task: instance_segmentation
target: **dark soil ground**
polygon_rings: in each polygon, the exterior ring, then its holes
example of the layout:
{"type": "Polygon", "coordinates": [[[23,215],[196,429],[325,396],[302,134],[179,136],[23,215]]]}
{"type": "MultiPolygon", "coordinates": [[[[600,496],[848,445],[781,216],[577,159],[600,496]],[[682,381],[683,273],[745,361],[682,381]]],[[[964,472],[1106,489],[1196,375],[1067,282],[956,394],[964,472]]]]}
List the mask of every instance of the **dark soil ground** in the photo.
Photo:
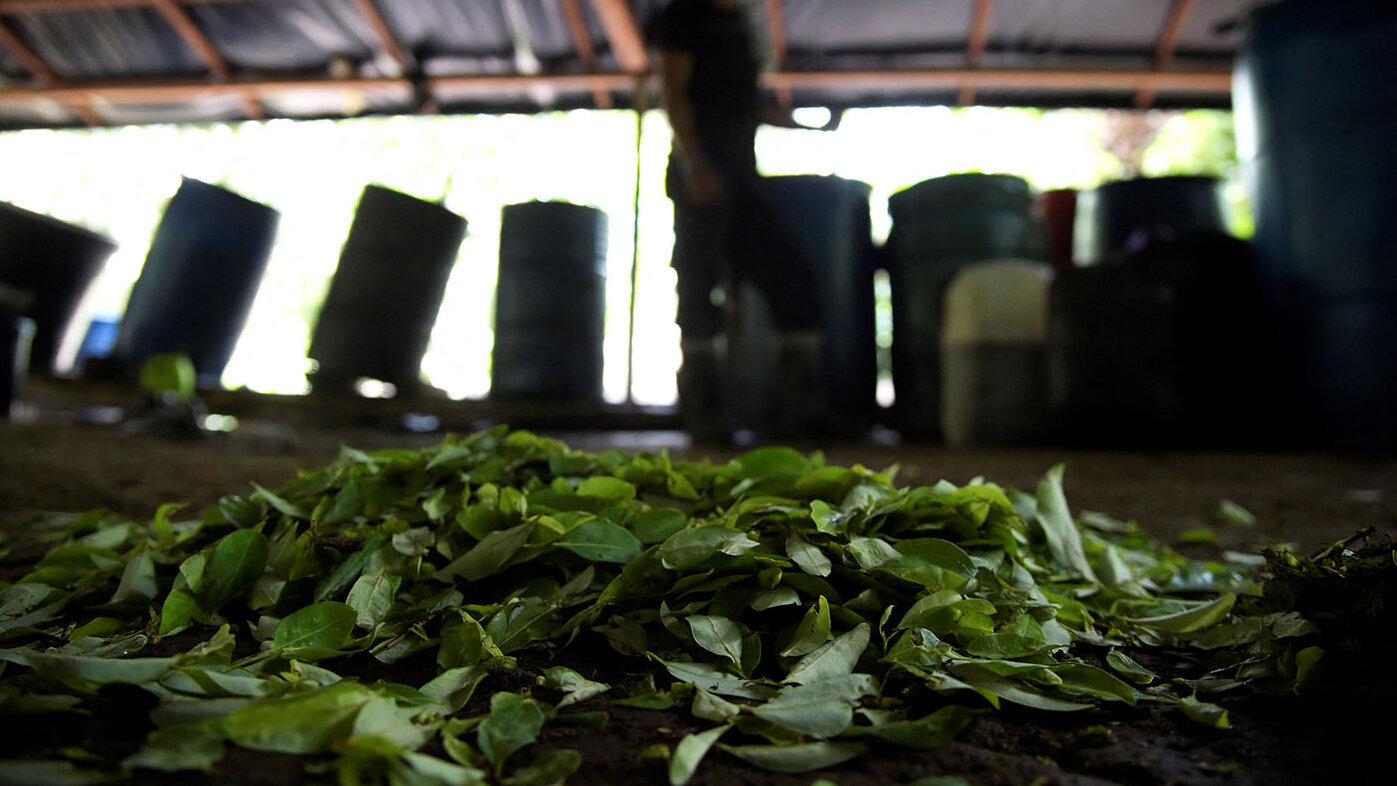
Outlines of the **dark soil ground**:
{"type": "MultiPolygon", "coordinates": [[[[1016,709],[984,714],[952,745],[929,753],[882,747],[846,766],[804,775],[773,775],[716,752],[708,757],[691,784],[810,784],[822,777],[841,786],[909,783],[925,776],[956,775],[973,784],[1275,784],[1378,783],[1392,722],[1363,718],[1359,707],[1337,706],[1314,698],[1234,696],[1222,698],[1233,728],[1219,731],[1193,722],[1174,710],[1142,708],[1059,716],[1016,709]]],[[[1220,501],[1229,498],[1257,515],[1255,527],[1216,527],[1225,549],[1254,550],[1273,542],[1289,542],[1306,553],[1370,525],[1397,534],[1397,459],[1285,453],[1159,453],[949,449],[941,446],[841,442],[795,446],[823,450],[831,463],[884,467],[899,463],[901,483],[965,482],[980,475],[1006,486],[1031,489],[1049,466],[1065,461],[1067,494],[1074,511],[1092,509],[1137,522],[1166,543],[1188,529],[1211,525],[1220,501]]],[[[298,471],[333,461],[341,443],[363,448],[428,446],[442,436],[368,427],[363,417],[330,424],[325,417],[307,418],[303,407],[283,417],[265,407],[231,433],[188,438],[120,434],[115,426],[83,424],[73,390],[40,398],[27,420],[0,423],[0,523],[11,551],[0,567],[10,577],[39,554],[23,537],[27,510],[78,511],[101,507],[145,519],[163,502],[185,502],[194,511],[226,494],[246,492],[251,481],[275,488],[298,471]]],[[[636,756],[659,742],[671,746],[700,724],[688,714],[648,711],[614,705],[608,696],[624,697],[649,664],[624,661],[608,648],[583,641],[561,654],[559,662],[615,687],[583,708],[610,714],[604,730],[550,726],[538,748],[568,747],[580,750],[585,763],[570,783],[622,785],[665,783],[664,764],[636,756]]],[[[108,758],[135,751],[148,729],[141,691],[113,691],[89,699],[91,713],[0,734],[0,759],[52,746],[77,744],[108,758]]],[[[270,756],[232,749],[214,777],[194,779],[185,775],[143,779],[147,783],[295,784],[333,782],[333,773],[307,773],[304,758],[270,756]]],[[[542,429],[581,449],[669,450],[675,457],[725,459],[733,449],[689,445],[681,433],[660,431],[553,431],[542,429]]],[[[419,684],[432,676],[433,663],[407,663],[389,669],[369,659],[356,676],[419,684]]],[[[532,687],[545,662],[522,662],[518,671],[493,677],[484,686],[516,690],[532,687]]],[[[1194,556],[1213,556],[1216,546],[1182,548],[1194,556]]],[[[1354,674],[1352,680],[1392,681],[1383,674],[1354,674]]]]}

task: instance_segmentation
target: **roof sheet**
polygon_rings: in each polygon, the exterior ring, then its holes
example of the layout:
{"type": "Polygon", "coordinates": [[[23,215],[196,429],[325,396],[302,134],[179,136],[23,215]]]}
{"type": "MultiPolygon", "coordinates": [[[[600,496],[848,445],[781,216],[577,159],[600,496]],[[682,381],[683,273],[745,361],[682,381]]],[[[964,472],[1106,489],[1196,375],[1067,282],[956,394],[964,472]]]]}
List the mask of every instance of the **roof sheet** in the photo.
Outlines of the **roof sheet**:
{"type": "MultiPolygon", "coordinates": [[[[0,128],[233,119],[255,116],[313,117],[370,112],[537,111],[595,105],[627,105],[644,69],[621,61],[667,0],[0,0],[0,128]]],[[[773,66],[796,103],[864,105],[975,102],[985,104],[1127,106],[1144,102],[1177,106],[1227,106],[1226,78],[1237,46],[1235,22],[1263,0],[748,0],[748,9],[772,43],[773,66]],[[1169,84],[1148,81],[1158,73],[1170,76],[1169,84]]]]}

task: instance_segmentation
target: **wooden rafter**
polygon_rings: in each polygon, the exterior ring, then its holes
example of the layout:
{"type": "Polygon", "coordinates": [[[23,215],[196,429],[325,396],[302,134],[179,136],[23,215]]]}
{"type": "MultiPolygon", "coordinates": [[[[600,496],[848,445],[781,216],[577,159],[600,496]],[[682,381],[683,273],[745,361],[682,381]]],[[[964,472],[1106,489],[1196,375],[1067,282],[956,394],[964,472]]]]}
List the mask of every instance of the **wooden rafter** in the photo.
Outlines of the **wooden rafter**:
{"type": "MultiPolygon", "coordinates": [[[[1186,21],[1196,5],[1198,0],[1174,0],[1157,41],[1153,59],[1153,66],[1156,70],[1165,68],[1173,58],[1186,21]]],[[[1156,90],[1142,89],[1136,94],[1135,103],[1137,107],[1146,108],[1153,104],[1157,94],[1156,90]]]]}
{"type": "MultiPolygon", "coordinates": [[[[766,0],[766,18],[769,42],[772,54],[775,61],[774,66],[778,71],[784,67],[788,52],[784,11],[782,0],[766,0]]],[[[793,102],[792,91],[788,88],[780,88],[776,91],[778,103],[784,107],[789,107],[793,102]]]]}
{"type": "MultiPolygon", "coordinates": [[[[987,45],[989,23],[993,14],[994,0],[976,0],[973,12],[967,46],[966,57],[967,68],[975,68],[979,66],[987,45]]],[[[959,98],[960,105],[965,106],[974,103],[975,87],[969,84],[962,86],[959,98]]]]}
{"type": "MultiPolygon", "coordinates": [[[[596,71],[597,55],[578,0],[559,0],[559,4],[569,29],[570,35],[584,69],[588,71],[596,71]]],[[[611,109],[613,104],[610,92],[598,86],[592,91],[594,103],[598,109],[611,109]]]]}
{"type": "MultiPolygon", "coordinates": [[[[188,13],[177,0],[150,0],[150,4],[156,9],[181,38],[196,54],[205,65],[214,79],[220,82],[227,82],[232,78],[231,70],[223,57],[198,27],[188,13]]],[[[262,108],[248,93],[240,93],[238,97],[247,116],[253,119],[261,119],[266,116],[262,108]]]]}
{"type": "MultiPolygon", "coordinates": [[[[4,21],[0,18],[0,47],[10,51],[31,74],[42,84],[47,85],[60,81],[57,75],[43,58],[14,33],[4,21]]],[[[85,100],[78,100],[67,103],[68,108],[85,124],[89,126],[101,125],[103,121],[99,113],[85,100]]]]}
{"type": "Polygon", "coordinates": [[[410,63],[406,52],[389,26],[373,0],[353,0],[354,4],[362,17],[369,23],[384,52],[401,66],[408,67],[410,63]]]}
{"type": "Polygon", "coordinates": [[[631,74],[641,74],[649,71],[649,59],[641,32],[630,6],[625,0],[590,0],[595,11],[605,31],[613,53],[623,70],[631,74]]]}

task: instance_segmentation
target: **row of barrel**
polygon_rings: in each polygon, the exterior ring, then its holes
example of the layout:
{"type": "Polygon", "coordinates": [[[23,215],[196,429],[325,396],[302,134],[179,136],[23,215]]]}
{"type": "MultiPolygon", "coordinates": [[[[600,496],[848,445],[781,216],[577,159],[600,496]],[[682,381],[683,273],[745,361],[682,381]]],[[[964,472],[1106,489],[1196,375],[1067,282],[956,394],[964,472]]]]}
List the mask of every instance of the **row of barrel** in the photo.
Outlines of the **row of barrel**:
{"type": "MultiPolygon", "coordinates": [[[[308,356],[316,362],[311,385],[316,392],[348,392],[361,378],[377,379],[411,395],[420,383],[420,368],[453,266],[466,233],[466,220],[442,206],[375,185],[365,187],[313,331],[308,356]]],[[[158,353],[183,353],[191,359],[202,387],[216,385],[241,335],[269,260],[279,221],[279,211],[217,186],[186,178],[166,207],[112,343],[106,370],[127,374],[158,353]]],[[[491,395],[600,399],[607,221],[596,208],[560,202],[529,202],[503,208],[491,395]]],[[[11,293],[3,317],[8,366],[52,373],[69,323],[84,293],[116,246],[111,240],[80,227],[0,203],[0,287],[11,293]]],[[[5,402],[15,383],[8,374],[5,402]]]]}
{"type": "MultiPolygon", "coordinates": [[[[869,186],[836,177],[795,176],[766,179],[768,192],[803,243],[815,284],[818,352],[814,385],[749,385],[742,394],[764,391],[807,409],[811,398],[822,399],[824,423],[797,422],[782,433],[781,400],[763,408],[744,399],[750,422],[732,422],[733,430],[796,437],[801,429],[856,434],[882,419],[907,439],[968,444],[1190,445],[1240,443],[1256,436],[1254,398],[1241,394],[1254,382],[1261,343],[1253,261],[1247,244],[1227,235],[1218,180],[1202,177],[1173,177],[1112,182],[1082,194],[1063,191],[1036,195],[1021,177],[973,173],[934,178],[894,194],[888,202],[893,226],[886,244],[877,248],[869,235],[869,186]],[[895,403],[889,418],[877,411],[873,282],[878,269],[887,270],[891,286],[891,368],[895,403]],[[1053,237],[1067,237],[1078,258],[1050,259],[1053,237]]],[[[798,334],[794,326],[747,321],[741,331],[772,331],[772,344],[798,334]]],[[[759,379],[763,369],[728,368],[729,376],[759,379]]]]}

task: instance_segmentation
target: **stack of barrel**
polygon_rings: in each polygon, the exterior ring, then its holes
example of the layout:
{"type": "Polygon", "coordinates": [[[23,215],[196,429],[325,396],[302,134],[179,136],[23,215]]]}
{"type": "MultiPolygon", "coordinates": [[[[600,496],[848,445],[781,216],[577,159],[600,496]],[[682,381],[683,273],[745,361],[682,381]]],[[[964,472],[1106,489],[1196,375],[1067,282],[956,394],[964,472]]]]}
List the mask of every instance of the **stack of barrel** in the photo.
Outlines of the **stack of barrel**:
{"type": "Polygon", "coordinates": [[[1335,3],[1318,0],[1293,0],[1260,8],[1252,15],[1238,60],[1236,106],[1239,152],[1253,189],[1256,213],[1256,246],[1272,340],[1270,386],[1280,394],[1279,417],[1287,433],[1320,448],[1393,450],[1397,441],[1397,268],[1392,259],[1397,243],[1397,46],[1397,4],[1383,1],[1335,3]]]}
{"type": "Polygon", "coordinates": [[[1026,181],[1015,176],[970,173],[930,179],[893,195],[888,203],[893,222],[885,253],[892,287],[893,331],[892,357],[896,426],[905,438],[934,441],[949,436],[960,442],[1015,442],[1036,440],[1042,425],[1044,297],[1047,281],[1043,227],[1033,214],[1034,195],[1026,181]],[[945,313],[949,304],[955,304],[956,315],[945,313]],[[1015,293],[998,300],[992,293],[1015,293]],[[1003,308],[1012,301],[1023,308],[1003,308]],[[955,327],[943,332],[946,321],[955,327]]]}
{"type": "Polygon", "coordinates": [[[1252,257],[1248,244],[1227,235],[1218,180],[1205,177],[1163,177],[1112,182],[1080,194],[1074,234],[1077,266],[1061,271],[1052,287],[1049,350],[1050,401],[1061,441],[1069,444],[1144,447],[1215,446],[1248,442],[1254,435],[1259,389],[1261,336],[1252,257]]]}

